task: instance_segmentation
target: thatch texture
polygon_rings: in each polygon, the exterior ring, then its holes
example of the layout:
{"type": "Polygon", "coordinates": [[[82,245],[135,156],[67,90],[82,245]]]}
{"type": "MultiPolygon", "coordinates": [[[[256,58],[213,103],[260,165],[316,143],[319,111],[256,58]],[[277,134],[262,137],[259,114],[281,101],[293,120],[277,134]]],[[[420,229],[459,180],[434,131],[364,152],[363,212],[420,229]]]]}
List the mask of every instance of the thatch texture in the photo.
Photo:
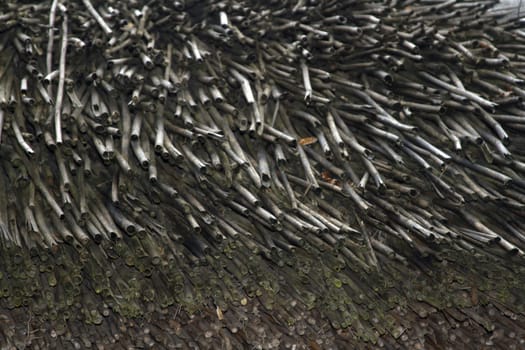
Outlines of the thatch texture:
{"type": "Polygon", "coordinates": [[[520,22],[505,10],[491,10],[495,1],[416,0],[396,1],[227,1],[56,1],[33,4],[8,0],[0,5],[0,348],[60,348],[341,349],[358,348],[443,349],[522,348],[525,340],[524,297],[525,195],[525,88],[525,35],[520,22]]]}

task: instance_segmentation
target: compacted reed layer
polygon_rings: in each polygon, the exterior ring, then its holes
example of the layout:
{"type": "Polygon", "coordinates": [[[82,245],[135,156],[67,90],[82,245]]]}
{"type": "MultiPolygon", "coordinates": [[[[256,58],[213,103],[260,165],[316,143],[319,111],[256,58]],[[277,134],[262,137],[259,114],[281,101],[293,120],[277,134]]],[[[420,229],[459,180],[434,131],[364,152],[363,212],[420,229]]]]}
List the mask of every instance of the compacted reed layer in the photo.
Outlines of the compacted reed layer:
{"type": "Polygon", "coordinates": [[[7,0],[0,5],[0,344],[1,348],[126,348],[322,349],[377,348],[443,349],[520,348],[524,343],[525,151],[525,35],[520,22],[504,11],[489,11],[496,1],[417,0],[397,1],[332,0],[264,1],[50,1],[35,3],[7,0]]]}

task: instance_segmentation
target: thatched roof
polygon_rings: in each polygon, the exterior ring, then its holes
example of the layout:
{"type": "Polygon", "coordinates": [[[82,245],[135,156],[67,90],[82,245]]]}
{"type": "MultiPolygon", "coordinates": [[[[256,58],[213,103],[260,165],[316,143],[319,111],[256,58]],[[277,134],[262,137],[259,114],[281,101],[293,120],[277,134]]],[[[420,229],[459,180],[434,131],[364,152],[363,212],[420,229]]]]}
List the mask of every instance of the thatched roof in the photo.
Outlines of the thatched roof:
{"type": "Polygon", "coordinates": [[[0,348],[63,348],[338,349],[359,348],[442,349],[523,348],[524,336],[525,154],[524,150],[525,38],[520,22],[505,10],[491,10],[495,1],[314,1],[86,1],[14,2],[0,3],[0,348]]]}

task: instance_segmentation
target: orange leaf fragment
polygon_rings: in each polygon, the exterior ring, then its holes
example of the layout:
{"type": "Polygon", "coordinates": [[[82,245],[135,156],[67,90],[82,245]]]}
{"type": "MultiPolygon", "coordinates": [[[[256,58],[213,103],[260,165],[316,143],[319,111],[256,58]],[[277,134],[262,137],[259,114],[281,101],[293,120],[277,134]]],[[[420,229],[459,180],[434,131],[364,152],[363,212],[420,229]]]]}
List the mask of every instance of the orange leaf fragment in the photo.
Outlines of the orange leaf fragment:
{"type": "Polygon", "coordinates": [[[299,144],[304,146],[305,145],[309,145],[317,142],[317,138],[315,137],[306,137],[299,140],[299,144]]]}

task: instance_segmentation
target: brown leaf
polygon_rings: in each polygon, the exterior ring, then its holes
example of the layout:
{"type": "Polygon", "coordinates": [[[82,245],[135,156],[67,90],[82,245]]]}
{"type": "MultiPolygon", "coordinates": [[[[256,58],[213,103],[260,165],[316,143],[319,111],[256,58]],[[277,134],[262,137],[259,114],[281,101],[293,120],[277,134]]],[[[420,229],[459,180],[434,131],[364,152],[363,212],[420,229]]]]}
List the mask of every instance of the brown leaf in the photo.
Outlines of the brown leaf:
{"type": "Polygon", "coordinates": [[[305,145],[309,145],[317,142],[317,138],[315,137],[307,137],[299,140],[299,144],[304,146],[305,145]]]}

